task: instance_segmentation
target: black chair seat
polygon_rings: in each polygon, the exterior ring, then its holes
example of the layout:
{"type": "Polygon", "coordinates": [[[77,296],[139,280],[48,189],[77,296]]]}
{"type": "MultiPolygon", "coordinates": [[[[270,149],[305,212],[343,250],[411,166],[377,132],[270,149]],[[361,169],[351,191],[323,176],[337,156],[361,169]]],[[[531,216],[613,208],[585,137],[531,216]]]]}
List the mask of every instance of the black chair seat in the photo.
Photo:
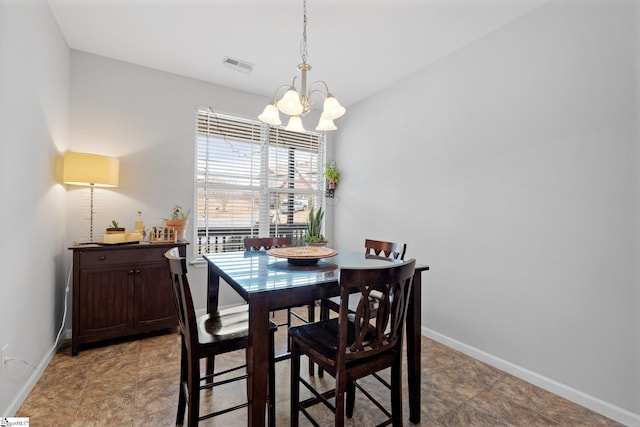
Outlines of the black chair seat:
{"type": "MultiPolygon", "coordinates": [[[[290,328],[289,333],[292,338],[304,343],[308,346],[309,352],[313,354],[313,359],[325,370],[331,375],[335,375],[335,367],[339,349],[339,325],[338,318],[290,328]]],[[[369,356],[358,359],[346,360],[346,369],[349,370],[360,364],[366,364],[372,359],[376,357],[375,352],[370,352],[369,356]]],[[[347,325],[347,343],[355,342],[355,330],[352,318],[347,325]]],[[[376,338],[374,328],[369,328],[363,341],[362,344],[367,346],[374,342],[376,338]]]]}
{"type": "MultiPolygon", "coordinates": [[[[224,309],[222,309],[216,312],[203,315],[197,318],[198,335],[199,343],[203,345],[216,342],[229,342],[233,340],[247,340],[249,332],[248,327],[248,305],[241,305],[224,309]]],[[[277,324],[270,320],[269,327],[271,331],[277,330],[277,324]]]]}

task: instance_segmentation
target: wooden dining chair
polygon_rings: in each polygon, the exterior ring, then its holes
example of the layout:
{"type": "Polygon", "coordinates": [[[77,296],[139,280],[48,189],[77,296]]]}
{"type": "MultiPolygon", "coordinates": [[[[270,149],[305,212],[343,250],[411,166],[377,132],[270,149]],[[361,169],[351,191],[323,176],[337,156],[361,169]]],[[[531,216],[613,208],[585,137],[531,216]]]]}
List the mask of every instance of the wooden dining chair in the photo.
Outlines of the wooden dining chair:
{"type": "MultiPolygon", "coordinates": [[[[178,248],[174,247],[165,253],[171,275],[173,292],[179,323],[178,327],[181,337],[181,354],[180,385],[176,425],[183,425],[186,410],[188,427],[197,426],[200,421],[249,406],[246,402],[235,406],[222,409],[200,416],[200,390],[210,389],[223,384],[246,379],[248,374],[239,375],[235,377],[217,381],[214,377],[243,369],[247,365],[237,366],[217,373],[201,376],[200,367],[200,360],[233,351],[248,348],[248,311],[246,305],[221,310],[198,317],[196,317],[190,288],[187,277],[186,259],[179,255],[178,248]]],[[[268,387],[268,418],[270,427],[275,425],[275,393],[274,336],[277,326],[270,320],[270,327],[268,387]]]]}
{"type": "MultiPolygon", "coordinates": [[[[406,243],[399,243],[383,241],[371,239],[365,239],[365,257],[377,257],[403,260],[406,252],[406,243]]],[[[330,318],[330,310],[338,314],[340,307],[340,296],[327,298],[320,300],[320,319],[323,320],[330,318]]],[[[350,312],[355,312],[360,300],[360,295],[356,293],[351,295],[348,301],[348,305],[350,312]]],[[[370,301],[371,309],[375,310],[378,303],[379,295],[374,291],[370,296],[370,301]]],[[[391,386],[383,379],[376,374],[376,378],[387,387],[391,386]]],[[[323,377],[323,370],[319,367],[318,372],[319,377],[323,377]]]]}
{"type": "MultiPolygon", "coordinates": [[[[406,252],[406,244],[382,241],[370,239],[365,239],[365,256],[389,258],[403,260],[406,252]]],[[[321,320],[329,318],[329,310],[333,311],[337,313],[339,311],[340,301],[340,297],[334,297],[321,300],[320,318],[321,320]]],[[[354,312],[360,299],[359,295],[355,294],[349,299],[349,309],[354,312]]],[[[374,307],[376,303],[375,293],[372,297],[372,303],[374,307]]]]}
{"type": "MultiPolygon", "coordinates": [[[[272,248],[291,246],[292,242],[292,238],[289,236],[287,237],[278,237],[252,238],[248,237],[244,239],[244,246],[246,251],[253,251],[268,250],[272,248]]],[[[297,318],[305,323],[311,322],[315,320],[314,306],[310,303],[307,307],[307,318],[305,318],[288,308],[286,322],[278,324],[277,326],[283,326],[290,327],[291,325],[292,316],[297,318]]],[[[290,352],[290,347],[287,341],[287,352],[290,352]]],[[[310,371],[313,375],[313,365],[310,365],[310,371]]]]}
{"type": "Polygon", "coordinates": [[[403,331],[415,267],[415,259],[403,263],[374,268],[343,268],[340,272],[339,281],[341,302],[338,317],[304,325],[291,327],[288,332],[291,344],[291,426],[297,426],[300,411],[314,424],[315,422],[306,408],[322,402],[335,413],[335,426],[343,427],[345,416],[352,419],[356,389],[360,390],[389,418],[378,426],[389,425],[402,426],[402,388],[401,379],[403,331]],[[377,401],[355,381],[359,379],[391,367],[391,412],[377,401]],[[300,355],[305,355],[335,378],[335,388],[329,392],[320,393],[308,382],[300,377],[300,355]],[[359,292],[360,298],[355,311],[351,312],[346,303],[353,292],[359,292]],[[371,292],[378,292],[380,297],[376,312],[372,311],[369,299],[371,292]],[[300,402],[300,383],[312,392],[312,397],[300,402]],[[335,397],[334,404],[330,402],[330,397],[335,397]]]}

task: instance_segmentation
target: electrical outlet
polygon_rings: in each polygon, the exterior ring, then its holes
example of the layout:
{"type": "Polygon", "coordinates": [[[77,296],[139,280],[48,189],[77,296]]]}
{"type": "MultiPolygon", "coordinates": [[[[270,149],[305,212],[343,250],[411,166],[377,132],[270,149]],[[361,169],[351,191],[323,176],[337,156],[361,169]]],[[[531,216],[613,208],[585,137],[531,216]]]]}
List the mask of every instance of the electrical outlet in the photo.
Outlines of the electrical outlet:
{"type": "Polygon", "coordinates": [[[0,372],[4,372],[6,360],[7,354],[8,344],[4,344],[0,350],[0,372]]]}

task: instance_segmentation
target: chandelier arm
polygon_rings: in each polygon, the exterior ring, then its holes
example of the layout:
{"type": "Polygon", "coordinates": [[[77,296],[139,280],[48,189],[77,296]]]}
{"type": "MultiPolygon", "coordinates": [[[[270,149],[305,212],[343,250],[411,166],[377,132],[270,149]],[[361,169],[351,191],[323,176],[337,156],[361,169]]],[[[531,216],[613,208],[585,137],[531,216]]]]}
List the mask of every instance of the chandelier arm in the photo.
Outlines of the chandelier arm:
{"type": "Polygon", "coordinates": [[[310,101],[313,94],[315,93],[319,93],[322,97],[324,99],[326,99],[326,95],[323,91],[316,89],[314,90],[312,90],[309,92],[308,99],[310,101]]]}
{"type": "Polygon", "coordinates": [[[296,76],[293,77],[291,87],[295,88],[297,90],[296,86],[295,85],[297,79],[298,81],[300,86],[302,86],[302,83],[300,77],[296,75],[296,76]]]}
{"type": "MultiPolygon", "coordinates": [[[[309,91],[310,89],[310,93],[313,92],[313,87],[320,84],[324,86],[326,92],[327,93],[323,95],[326,97],[330,92],[328,88],[328,86],[325,81],[321,80],[320,80],[313,82],[310,86],[309,91]]],[[[316,90],[314,91],[318,91],[320,90],[316,90]]]]}
{"type": "Polygon", "coordinates": [[[273,99],[274,103],[277,98],[278,93],[281,89],[286,88],[292,87],[289,85],[280,85],[282,86],[278,87],[274,93],[273,99]]]}

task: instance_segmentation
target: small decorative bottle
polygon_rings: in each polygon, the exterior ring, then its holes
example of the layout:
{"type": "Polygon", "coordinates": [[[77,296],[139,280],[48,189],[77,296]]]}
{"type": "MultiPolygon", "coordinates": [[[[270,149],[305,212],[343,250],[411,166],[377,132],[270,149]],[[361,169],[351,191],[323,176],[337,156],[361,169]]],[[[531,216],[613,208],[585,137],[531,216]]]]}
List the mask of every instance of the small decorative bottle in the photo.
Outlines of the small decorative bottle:
{"type": "Polygon", "coordinates": [[[135,232],[140,233],[142,238],[143,241],[145,237],[145,230],[144,225],[141,214],[141,211],[137,211],[137,215],[135,223],[135,232]]]}

